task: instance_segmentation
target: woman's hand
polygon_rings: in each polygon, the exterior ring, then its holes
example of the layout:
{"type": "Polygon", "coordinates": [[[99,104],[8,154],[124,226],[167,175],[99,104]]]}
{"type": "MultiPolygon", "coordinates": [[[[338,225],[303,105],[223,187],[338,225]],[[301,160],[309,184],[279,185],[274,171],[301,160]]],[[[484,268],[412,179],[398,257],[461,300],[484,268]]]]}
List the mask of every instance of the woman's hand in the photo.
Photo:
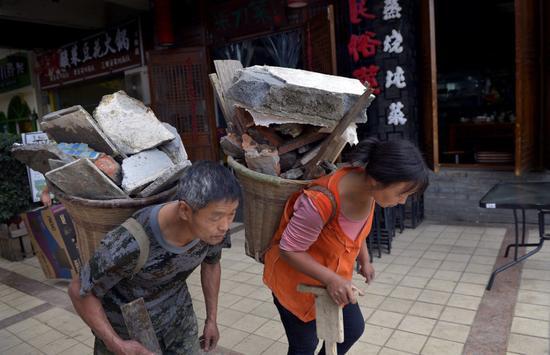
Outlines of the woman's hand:
{"type": "Polygon", "coordinates": [[[363,262],[359,261],[359,272],[362,276],[366,278],[366,283],[369,284],[374,280],[375,274],[375,270],[373,266],[370,262],[371,261],[365,261],[363,262]]]}
{"type": "Polygon", "coordinates": [[[354,292],[355,287],[353,286],[351,281],[345,279],[340,276],[335,274],[326,285],[327,291],[335,303],[342,307],[350,303],[356,303],[357,301],[354,292]]]}

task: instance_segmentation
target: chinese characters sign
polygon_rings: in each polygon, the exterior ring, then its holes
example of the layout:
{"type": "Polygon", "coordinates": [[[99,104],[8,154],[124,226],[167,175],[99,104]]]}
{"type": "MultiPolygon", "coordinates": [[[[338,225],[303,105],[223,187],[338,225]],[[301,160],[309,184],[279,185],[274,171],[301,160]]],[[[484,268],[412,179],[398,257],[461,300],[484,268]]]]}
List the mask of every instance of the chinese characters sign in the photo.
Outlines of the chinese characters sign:
{"type": "Polygon", "coordinates": [[[47,89],[66,84],[123,70],[142,65],[142,45],[140,35],[139,21],[133,21],[126,24],[64,46],[56,50],[48,51],[37,56],[41,89],[47,89]]]}
{"type": "MultiPolygon", "coordinates": [[[[407,75],[406,70],[402,65],[397,65],[400,56],[406,54],[403,44],[403,36],[401,32],[402,10],[398,0],[349,0],[349,19],[351,26],[351,32],[347,47],[349,56],[353,60],[351,75],[364,83],[369,83],[376,95],[383,95],[384,90],[401,90],[407,87],[407,75]]],[[[384,104],[387,125],[403,125],[407,122],[405,105],[398,99],[400,95],[391,94],[392,97],[397,97],[384,104]]]]}
{"type": "Polygon", "coordinates": [[[268,30],[279,23],[284,18],[284,9],[281,1],[261,0],[229,0],[225,1],[212,2],[208,9],[210,21],[210,30],[214,35],[229,38],[248,33],[259,32],[263,30],[268,30]]]}
{"type": "Polygon", "coordinates": [[[25,53],[17,53],[0,59],[0,92],[6,92],[27,86],[31,84],[30,73],[29,69],[28,58],[25,53]]]}

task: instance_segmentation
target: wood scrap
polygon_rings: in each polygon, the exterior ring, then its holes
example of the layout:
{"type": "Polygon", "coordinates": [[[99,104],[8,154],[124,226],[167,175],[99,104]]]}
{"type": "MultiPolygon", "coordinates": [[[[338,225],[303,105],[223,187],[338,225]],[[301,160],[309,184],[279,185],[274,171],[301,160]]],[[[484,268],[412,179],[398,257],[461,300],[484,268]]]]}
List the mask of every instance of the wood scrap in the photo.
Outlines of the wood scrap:
{"type": "Polygon", "coordinates": [[[122,315],[130,336],[132,339],[137,341],[150,351],[156,354],[162,354],[161,348],[154,329],[149,315],[146,308],[143,297],[121,306],[122,315]]]}
{"type": "Polygon", "coordinates": [[[324,133],[312,132],[298,136],[298,137],[287,142],[283,144],[278,147],[279,154],[284,154],[300,148],[304,146],[318,141],[328,136],[324,133]]]}
{"type": "Polygon", "coordinates": [[[212,87],[219,105],[221,109],[227,124],[229,132],[235,132],[239,134],[243,134],[242,127],[237,125],[233,118],[233,110],[229,106],[227,102],[219,79],[216,73],[210,73],[209,76],[212,87]]]}
{"type": "Polygon", "coordinates": [[[330,151],[331,146],[331,142],[340,137],[351,123],[354,122],[357,117],[369,104],[371,100],[370,96],[371,96],[373,92],[372,88],[368,88],[360,97],[357,101],[338,123],[330,135],[324,140],[318,153],[313,159],[309,161],[305,167],[305,178],[307,179],[311,178],[312,174],[316,169],[316,167],[321,160],[328,160],[326,157],[331,157],[334,153],[330,151]]]}

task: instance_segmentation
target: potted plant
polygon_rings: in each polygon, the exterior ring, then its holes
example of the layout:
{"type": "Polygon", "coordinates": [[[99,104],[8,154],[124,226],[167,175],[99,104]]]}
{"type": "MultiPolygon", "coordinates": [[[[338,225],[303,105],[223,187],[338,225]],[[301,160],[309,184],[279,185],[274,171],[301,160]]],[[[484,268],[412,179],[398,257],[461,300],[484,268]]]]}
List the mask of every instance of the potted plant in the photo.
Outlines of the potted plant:
{"type": "Polygon", "coordinates": [[[26,211],[30,205],[30,195],[29,184],[25,165],[16,160],[11,154],[10,149],[14,143],[21,142],[18,136],[7,133],[0,133],[0,251],[2,256],[11,260],[20,260],[23,255],[14,255],[19,244],[19,240],[10,240],[10,229],[16,229],[21,223],[20,213],[26,211]]]}

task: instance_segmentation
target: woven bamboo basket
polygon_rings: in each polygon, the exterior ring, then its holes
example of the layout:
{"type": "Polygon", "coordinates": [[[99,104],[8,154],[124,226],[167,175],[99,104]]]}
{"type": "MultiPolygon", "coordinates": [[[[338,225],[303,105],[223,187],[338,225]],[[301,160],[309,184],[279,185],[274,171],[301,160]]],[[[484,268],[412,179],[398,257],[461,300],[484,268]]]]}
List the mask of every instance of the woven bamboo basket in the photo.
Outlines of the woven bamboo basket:
{"type": "Polygon", "coordinates": [[[232,158],[228,157],[229,166],[232,167],[243,189],[245,234],[245,253],[259,262],[263,262],[263,256],[265,252],[270,245],[271,240],[279,225],[282,214],[287,200],[293,193],[302,189],[312,181],[305,180],[291,180],[256,172],[249,169],[232,158]]]}
{"type": "Polygon", "coordinates": [[[80,255],[83,264],[87,263],[102,240],[107,232],[112,230],[120,225],[136,211],[150,205],[166,202],[170,200],[175,196],[176,186],[159,194],[145,198],[102,200],[91,200],[68,195],[63,192],[50,183],[48,184],[49,189],[64,206],[70,215],[74,225],[76,233],[77,245],[80,255]]]}

